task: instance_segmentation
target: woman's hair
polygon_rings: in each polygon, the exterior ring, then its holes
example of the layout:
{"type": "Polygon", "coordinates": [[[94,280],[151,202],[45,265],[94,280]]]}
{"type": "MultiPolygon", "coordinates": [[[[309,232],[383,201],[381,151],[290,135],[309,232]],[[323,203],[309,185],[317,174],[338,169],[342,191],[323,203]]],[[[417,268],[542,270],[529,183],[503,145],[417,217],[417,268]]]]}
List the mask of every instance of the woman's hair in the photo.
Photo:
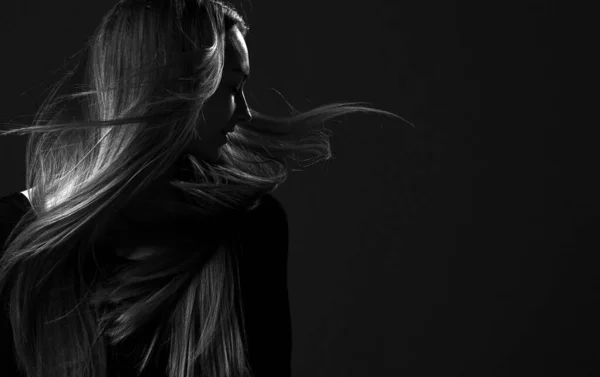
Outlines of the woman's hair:
{"type": "Polygon", "coordinates": [[[276,118],[251,110],[252,120],[238,125],[223,148],[220,163],[208,163],[187,152],[190,145],[199,138],[197,131],[205,102],[215,93],[223,73],[226,33],[236,26],[245,38],[249,27],[232,6],[217,0],[155,0],[151,2],[122,0],[109,11],[79,56],[75,68],[58,81],[37,112],[33,125],[1,133],[30,134],[26,152],[26,181],[31,190],[31,209],[21,218],[4,244],[5,251],[0,261],[0,293],[6,291],[8,313],[12,324],[15,352],[19,367],[29,377],[106,377],[107,357],[104,344],[117,345],[142,329],[152,337],[136,369],[142,371],[161,345],[168,343],[168,373],[169,377],[221,376],[248,376],[252,373],[246,361],[243,319],[235,310],[238,279],[235,252],[240,245],[237,237],[218,236],[219,219],[241,218],[286,180],[290,161],[314,163],[332,158],[328,129],[317,127],[332,118],[359,111],[402,117],[355,103],[334,103],[300,113],[293,109],[293,116],[276,118]],[[205,221],[193,223],[205,230],[202,241],[181,241],[181,247],[111,270],[103,262],[97,246],[117,229],[119,211],[176,163],[183,173],[168,183],[187,200],[180,210],[205,221]],[[77,73],[81,90],[58,95],[58,90],[77,73]],[[302,160],[301,153],[313,158],[302,160]]]}

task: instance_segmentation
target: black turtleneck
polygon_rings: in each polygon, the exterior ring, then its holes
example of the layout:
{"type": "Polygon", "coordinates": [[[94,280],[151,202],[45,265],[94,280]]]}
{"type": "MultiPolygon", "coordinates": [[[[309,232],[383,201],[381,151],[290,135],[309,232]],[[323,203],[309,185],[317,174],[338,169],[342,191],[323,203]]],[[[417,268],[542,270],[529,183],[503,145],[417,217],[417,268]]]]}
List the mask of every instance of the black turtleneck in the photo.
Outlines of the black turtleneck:
{"type": "MultiPolygon", "coordinates": [[[[240,261],[240,281],[247,340],[249,363],[256,377],[280,376],[291,376],[291,353],[292,349],[291,318],[287,285],[288,229],[287,215],[280,202],[271,195],[266,195],[258,207],[246,214],[236,223],[242,244],[242,251],[240,261]]],[[[31,207],[28,200],[22,193],[18,192],[0,198],[0,242],[4,242],[18,221],[31,207]]],[[[0,353],[3,357],[0,366],[2,376],[11,377],[25,376],[17,371],[12,344],[13,339],[10,322],[3,311],[0,316],[0,353]]],[[[124,377],[129,375],[138,361],[134,356],[140,353],[135,349],[142,346],[130,341],[115,348],[107,346],[111,375],[118,371],[124,377]]],[[[161,376],[165,366],[165,355],[162,351],[155,363],[151,363],[144,375],[161,376]]],[[[110,260],[120,263],[131,263],[131,261],[111,254],[110,260]]],[[[7,305],[6,297],[0,297],[1,305],[7,305]]],[[[0,244],[0,258],[4,250],[0,244]]],[[[193,228],[194,223],[187,224],[193,228]]]]}

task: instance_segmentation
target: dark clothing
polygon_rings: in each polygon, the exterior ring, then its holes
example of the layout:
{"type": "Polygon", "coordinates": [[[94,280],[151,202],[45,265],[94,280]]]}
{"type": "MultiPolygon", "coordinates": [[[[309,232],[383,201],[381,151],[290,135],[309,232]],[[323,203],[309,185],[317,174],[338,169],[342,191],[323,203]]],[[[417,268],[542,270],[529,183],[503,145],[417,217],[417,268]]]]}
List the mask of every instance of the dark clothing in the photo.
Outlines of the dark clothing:
{"type": "MultiPolygon", "coordinates": [[[[277,376],[291,376],[291,317],[287,285],[288,230],[287,215],[281,204],[272,195],[266,195],[259,206],[248,214],[241,229],[243,251],[240,260],[240,280],[244,317],[246,328],[248,361],[255,377],[277,376]]],[[[135,344],[127,341],[115,347],[106,344],[109,376],[133,377],[135,364],[140,361],[137,357],[140,353],[135,344]]],[[[31,206],[28,200],[22,193],[18,192],[0,198],[0,242],[4,242],[18,221],[31,206]]],[[[0,368],[2,377],[19,377],[24,375],[18,373],[13,350],[11,324],[4,311],[0,314],[0,368]]],[[[165,353],[160,352],[156,362],[151,362],[144,371],[143,376],[168,376],[164,372],[166,365],[165,353]]],[[[127,259],[115,255],[111,257],[117,262],[128,263],[127,259]]],[[[0,297],[3,309],[7,302],[6,297],[0,297]]],[[[4,249],[0,243],[0,257],[4,249]]]]}

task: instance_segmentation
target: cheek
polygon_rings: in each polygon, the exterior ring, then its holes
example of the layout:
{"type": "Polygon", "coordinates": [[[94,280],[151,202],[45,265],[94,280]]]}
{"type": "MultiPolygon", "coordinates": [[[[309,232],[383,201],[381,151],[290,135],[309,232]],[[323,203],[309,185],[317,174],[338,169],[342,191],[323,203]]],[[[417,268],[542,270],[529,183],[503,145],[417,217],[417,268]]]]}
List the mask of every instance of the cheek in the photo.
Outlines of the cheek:
{"type": "Polygon", "coordinates": [[[225,127],[228,123],[235,109],[235,102],[231,95],[224,99],[219,103],[218,107],[215,107],[213,113],[214,125],[219,128],[225,127]]]}
{"type": "Polygon", "coordinates": [[[228,100],[227,113],[229,118],[231,117],[235,110],[236,103],[235,100],[235,96],[233,95],[229,95],[228,100]]]}
{"type": "Polygon", "coordinates": [[[206,131],[210,132],[210,130],[219,130],[225,127],[228,123],[235,110],[235,100],[232,95],[219,94],[221,95],[215,94],[205,105],[203,112],[207,130],[206,131]]]}
{"type": "Polygon", "coordinates": [[[225,90],[213,99],[215,99],[214,108],[215,117],[222,119],[228,119],[235,110],[235,96],[231,94],[231,90],[225,90]]]}

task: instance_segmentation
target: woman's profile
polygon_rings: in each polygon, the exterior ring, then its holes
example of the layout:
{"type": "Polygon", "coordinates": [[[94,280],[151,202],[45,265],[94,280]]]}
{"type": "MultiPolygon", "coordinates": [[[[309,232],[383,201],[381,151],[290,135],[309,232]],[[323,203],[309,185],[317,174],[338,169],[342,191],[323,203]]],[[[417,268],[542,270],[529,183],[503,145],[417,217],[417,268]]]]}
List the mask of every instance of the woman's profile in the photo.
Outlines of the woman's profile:
{"type": "Polygon", "coordinates": [[[285,276],[287,225],[284,208],[270,195],[286,180],[291,161],[316,163],[331,158],[328,130],[318,126],[339,115],[361,112],[401,117],[357,103],[334,103],[279,119],[251,109],[245,99],[244,85],[251,73],[250,51],[245,39],[250,26],[229,3],[215,0],[121,0],[109,11],[78,56],[76,67],[58,83],[39,109],[33,125],[1,133],[29,134],[26,153],[26,190],[22,192],[31,206],[5,241],[0,263],[0,292],[10,323],[15,362],[24,377],[107,377],[114,373],[126,374],[120,363],[127,358],[133,363],[133,373],[179,377],[212,376],[289,376],[290,348],[278,343],[269,345],[273,358],[286,358],[287,366],[261,359],[259,345],[245,329],[254,327],[260,312],[270,313],[268,301],[282,302],[268,323],[276,323],[277,317],[289,315],[285,279],[281,278],[275,291],[241,300],[246,280],[257,292],[272,285],[253,281],[264,274],[260,266],[273,265],[285,276]],[[57,95],[68,80],[75,80],[80,90],[57,95]],[[117,353],[111,365],[110,351],[121,347],[117,353]],[[251,262],[242,265],[242,254],[251,262]]]}

